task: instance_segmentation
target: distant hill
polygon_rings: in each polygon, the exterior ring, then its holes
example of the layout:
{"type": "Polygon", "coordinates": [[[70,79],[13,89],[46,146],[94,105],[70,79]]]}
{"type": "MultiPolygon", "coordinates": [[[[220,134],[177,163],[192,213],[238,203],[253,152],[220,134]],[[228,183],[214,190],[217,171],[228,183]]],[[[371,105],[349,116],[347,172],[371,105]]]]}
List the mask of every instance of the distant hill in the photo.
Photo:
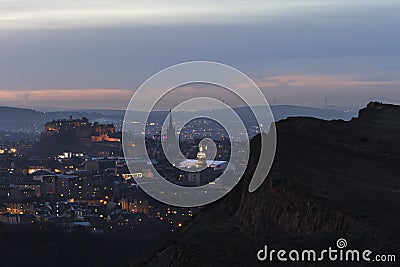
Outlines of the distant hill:
{"type": "Polygon", "coordinates": [[[43,131],[45,122],[55,119],[66,119],[70,116],[73,116],[75,118],[87,117],[90,121],[109,122],[117,122],[121,121],[122,115],[115,116],[113,115],[102,114],[97,112],[73,111],[66,111],[44,112],[21,108],[10,107],[0,106],[0,132],[14,132],[30,134],[38,134],[43,131]]]}
{"type": "MultiPolygon", "coordinates": [[[[72,115],[75,118],[87,117],[91,121],[97,121],[103,123],[112,123],[117,124],[117,128],[121,126],[125,111],[121,110],[85,110],[63,111],[43,112],[30,109],[0,106],[0,132],[9,132],[40,133],[43,129],[45,122],[57,119],[67,118],[72,115]]],[[[286,105],[271,106],[276,121],[278,121],[293,116],[303,116],[314,117],[328,120],[337,119],[349,120],[357,114],[351,113],[347,113],[342,111],[331,109],[322,109],[307,107],[302,107],[286,105]]],[[[246,123],[250,124],[254,122],[254,118],[248,108],[234,108],[246,123]]],[[[161,122],[167,117],[168,111],[157,111],[152,113],[152,119],[161,122]]],[[[216,112],[225,112],[220,110],[210,111],[210,115],[216,112]]],[[[182,116],[178,113],[173,116],[178,119],[182,116]]],[[[264,107],[256,107],[257,110],[264,107]]]]}
{"type": "Polygon", "coordinates": [[[18,121],[37,120],[42,118],[44,113],[42,112],[37,111],[29,109],[18,108],[14,107],[10,107],[0,106],[0,121],[9,121],[14,120],[18,121]]]}
{"type": "Polygon", "coordinates": [[[357,116],[357,112],[346,112],[334,109],[324,109],[309,107],[298,106],[284,105],[271,106],[271,108],[273,113],[276,121],[279,121],[288,117],[297,117],[301,116],[308,117],[312,117],[327,120],[340,119],[345,120],[349,120],[354,117],[357,116]]]}

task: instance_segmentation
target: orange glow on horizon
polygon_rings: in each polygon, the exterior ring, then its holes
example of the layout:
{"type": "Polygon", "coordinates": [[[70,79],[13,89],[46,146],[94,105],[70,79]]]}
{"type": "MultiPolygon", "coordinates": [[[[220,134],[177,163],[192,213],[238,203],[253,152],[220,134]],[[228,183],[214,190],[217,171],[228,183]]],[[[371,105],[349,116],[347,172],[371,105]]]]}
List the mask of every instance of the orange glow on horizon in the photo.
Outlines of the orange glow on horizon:
{"type": "Polygon", "coordinates": [[[133,94],[133,90],[125,89],[60,89],[16,90],[12,90],[2,89],[0,92],[0,98],[4,100],[13,101],[39,101],[78,100],[94,100],[115,99],[126,100],[127,98],[130,99],[133,94]]]}

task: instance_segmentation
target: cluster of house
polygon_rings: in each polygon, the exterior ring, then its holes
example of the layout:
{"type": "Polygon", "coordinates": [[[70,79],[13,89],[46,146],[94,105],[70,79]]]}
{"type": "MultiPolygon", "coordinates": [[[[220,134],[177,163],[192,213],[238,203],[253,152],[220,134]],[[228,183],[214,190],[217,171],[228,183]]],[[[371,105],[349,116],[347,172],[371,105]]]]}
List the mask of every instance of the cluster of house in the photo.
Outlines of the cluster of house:
{"type": "Polygon", "coordinates": [[[131,226],[144,222],[150,218],[148,213],[134,212],[124,210],[121,203],[103,201],[80,202],[70,201],[63,202],[34,202],[22,204],[17,204],[9,206],[0,205],[0,222],[8,224],[27,223],[32,223],[36,222],[43,223],[51,223],[61,226],[67,230],[70,230],[77,226],[86,227],[95,232],[104,231],[101,229],[126,226],[131,226]]]}

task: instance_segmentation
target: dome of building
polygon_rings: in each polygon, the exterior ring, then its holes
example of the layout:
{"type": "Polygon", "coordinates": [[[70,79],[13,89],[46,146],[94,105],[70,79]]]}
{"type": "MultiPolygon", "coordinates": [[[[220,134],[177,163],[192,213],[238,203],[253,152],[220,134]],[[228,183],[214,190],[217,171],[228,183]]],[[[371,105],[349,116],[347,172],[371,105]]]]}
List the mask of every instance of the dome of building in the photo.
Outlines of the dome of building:
{"type": "Polygon", "coordinates": [[[203,148],[201,144],[200,144],[199,148],[199,152],[197,154],[196,164],[196,168],[204,168],[208,166],[207,161],[206,154],[203,150],[203,148]]]}

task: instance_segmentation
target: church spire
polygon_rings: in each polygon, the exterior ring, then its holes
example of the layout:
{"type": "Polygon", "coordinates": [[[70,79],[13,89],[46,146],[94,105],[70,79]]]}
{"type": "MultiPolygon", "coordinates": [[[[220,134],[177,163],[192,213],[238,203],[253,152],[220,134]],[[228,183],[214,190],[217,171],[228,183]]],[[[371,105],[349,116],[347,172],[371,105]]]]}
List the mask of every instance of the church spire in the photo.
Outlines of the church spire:
{"type": "Polygon", "coordinates": [[[172,158],[173,163],[175,163],[178,161],[178,157],[176,155],[178,155],[178,151],[179,147],[177,137],[176,135],[174,126],[173,125],[172,112],[170,109],[169,116],[169,124],[167,128],[167,149],[172,153],[169,155],[174,155],[176,156],[173,160],[172,158]]]}
{"type": "Polygon", "coordinates": [[[175,129],[173,125],[172,112],[170,109],[169,116],[169,124],[167,128],[167,139],[170,145],[175,145],[176,141],[176,138],[175,129]]]}
{"type": "Polygon", "coordinates": [[[173,125],[172,114],[171,108],[169,111],[169,124],[168,128],[173,129],[173,125]]]}

